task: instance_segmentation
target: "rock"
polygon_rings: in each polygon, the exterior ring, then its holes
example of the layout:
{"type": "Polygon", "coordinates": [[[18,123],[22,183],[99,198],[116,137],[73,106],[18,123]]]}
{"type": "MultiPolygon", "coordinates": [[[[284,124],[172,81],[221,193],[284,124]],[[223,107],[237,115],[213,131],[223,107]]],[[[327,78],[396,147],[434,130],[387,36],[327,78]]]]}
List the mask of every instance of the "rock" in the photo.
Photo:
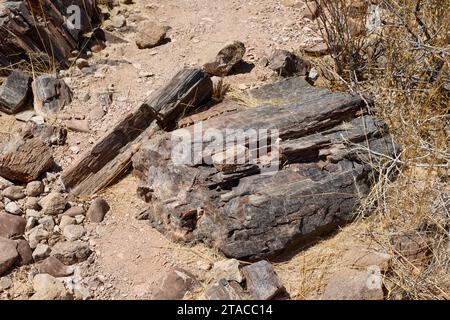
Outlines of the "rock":
{"type": "Polygon", "coordinates": [[[25,202],[25,208],[27,209],[36,210],[40,210],[41,208],[39,204],[39,198],[35,197],[28,197],[25,202]]]}
{"type": "Polygon", "coordinates": [[[19,121],[26,122],[30,121],[35,115],[36,115],[34,111],[28,110],[21,112],[15,115],[15,119],[19,121]]]}
{"type": "Polygon", "coordinates": [[[43,261],[41,263],[37,264],[37,269],[39,273],[44,274],[49,274],[52,276],[57,278],[70,276],[73,272],[71,268],[66,266],[54,256],[50,256],[43,261]]]}
{"type": "Polygon", "coordinates": [[[116,15],[111,18],[111,24],[114,28],[118,29],[126,25],[126,20],[124,16],[122,15],[116,15]]]}
{"type": "Polygon", "coordinates": [[[22,236],[25,232],[26,220],[21,217],[9,214],[4,213],[0,213],[0,237],[12,239],[18,238],[22,236]]]}
{"type": "Polygon", "coordinates": [[[205,300],[243,300],[247,298],[243,290],[237,282],[233,281],[229,282],[224,279],[222,279],[217,282],[207,289],[202,298],[205,300]]]}
{"type": "Polygon", "coordinates": [[[12,240],[7,239],[3,238],[0,237],[0,276],[2,275],[11,269],[19,258],[19,255],[16,248],[17,248],[17,244],[12,240]]]}
{"type": "Polygon", "coordinates": [[[106,108],[110,106],[112,102],[113,94],[110,92],[102,92],[97,95],[97,96],[100,103],[102,107],[106,108]]]}
{"type": "Polygon", "coordinates": [[[226,259],[215,263],[212,270],[213,275],[216,280],[224,279],[228,281],[235,281],[239,283],[243,280],[241,273],[239,269],[240,263],[237,259],[226,259]]]}
{"type": "Polygon", "coordinates": [[[85,215],[86,212],[82,206],[74,206],[70,208],[63,213],[65,217],[66,216],[73,217],[80,215],[85,215]]]}
{"type": "Polygon", "coordinates": [[[32,255],[35,262],[37,262],[43,260],[48,257],[51,251],[49,246],[45,244],[38,244],[32,255]]]}
{"type": "Polygon", "coordinates": [[[52,192],[40,200],[39,204],[42,208],[42,213],[46,215],[55,215],[63,213],[66,205],[66,199],[61,194],[54,192],[52,192]]]}
{"type": "Polygon", "coordinates": [[[13,285],[13,283],[10,277],[5,276],[0,278],[0,293],[1,293],[6,290],[12,287],[13,285]]]}
{"type": "Polygon", "coordinates": [[[316,68],[311,68],[310,72],[309,70],[308,78],[314,81],[316,81],[318,79],[319,75],[319,73],[316,68]]]}
{"type": "Polygon", "coordinates": [[[390,241],[395,250],[397,254],[400,254],[402,258],[407,260],[418,269],[422,269],[428,264],[430,257],[431,251],[427,242],[420,234],[411,232],[398,235],[391,236],[390,241]]]}
{"type": "Polygon", "coordinates": [[[67,129],[62,127],[45,123],[38,124],[33,122],[29,122],[24,129],[23,136],[29,139],[34,137],[39,139],[48,146],[57,145],[64,145],[66,141],[67,135],[67,129]]]}
{"type": "Polygon", "coordinates": [[[87,120],[70,120],[66,122],[67,129],[78,132],[90,132],[89,123],[89,121],[87,120]]]}
{"type": "Polygon", "coordinates": [[[161,44],[165,38],[167,30],[168,29],[152,21],[148,21],[150,22],[145,22],[140,24],[136,37],[136,44],[139,49],[146,49],[155,47],[161,44]]]}
{"type": "Polygon", "coordinates": [[[219,52],[214,61],[206,64],[204,66],[205,71],[211,75],[222,77],[228,75],[232,69],[237,63],[241,61],[245,54],[246,50],[245,46],[242,42],[236,41],[226,46],[221,50],[219,52]]]}
{"type": "Polygon", "coordinates": [[[24,139],[13,140],[2,147],[0,151],[0,175],[8,179],[21,182],[29,182],[35,180],[43,173],[52,167],[54,163],[51,149],[38,138],[22,140],[24,139]]]}
{"type": "Polygon", "coordinates": [[[76,224],[80,224],[84,222],[85,218],[85,216],[83,215],[77,215],[75,218],[75,220],[76,224]]]}
{"type": "Polygon", "coordinates": [[[26,105],[29,96],[30,90],[31,76],[21,71],[14,70],[7,78],[3,85],[0,88],[0,111],[2,111],[11,114],[16,113],[26,105]]]}
{"type": "Polygon", "coordinates": [[[324,290],[322,298],[326,300],[383,300],[382,277],[380,272],[375,270],[369,271],[365,271],[350,269],[344,269],[332,276],[332,277],[328,282],[324,290]]]}
{"type": "Polygon", "coordinates": [[[305,52],[306,53],[313,56],[319,56],[326,55],[329,53],[329,49],[327,44],[325,42],[321,42],[314,45],[303,49],[305,52]]]}
{"type": "Polygon", "coordinates": [[[78,58],[75,62],[76,66],[81,70],[81,69],[89,67],[89,63],[86,59],[80,58],[78,58]]]}
{"type": "Polygon", "coordinates": [[[108,204],[104,199],[99,197],[94,200],[88,210],[86,214],[86,218],[91,222],[98,223],[102,222],[106,213],[110,210],[110,206],[108,204]]]}
{"type": "Polygon", "coordinates": [[[8,187],[2,191],[2,195],[7,198],[13,201],[22,199],[26,197],[23,187],[17,186],[12,186],[8,187]]]}
{"type": "Polygon", "coordinates": [[[186,271],[179,268],[174,268],[164,274],[158,282],[159,286],[152,291],[152,299],[157,300],[179,300],[183,299],[188,292],[192,291],[196,284],[197,286],[197,281],[194,276],[186,271]]]}
{"type": "Polygon", "coordinates": [[[247,289],[253,297],[254,299],[261,300],[268,300],[272,299],[281,294],[285,292],[285,289],[270,263],[264,260],[263,261],[257,262],[243,268],[242,271],[246,280],[247,285],[247,289]]]}
{"type": "Polygon", "coordinates": [[[0,191],[1,191],[8,187],[13,186],[13,183],[0,176],[0,191]]]}
{"type": "Polygon", "coordinates": [[[94,120],[99,120],[103,118],[103,117],[106,113],[101,106],[93,106],[93,107],[89,113],[89,119],[94,120]]]}
{"type": "Polygon", "coordinates": [[[314,2],[308,2],[302,7],[301,12],[300,14],[302,18],[306,18],[310,20],[314,20],[318,17],[319,11],[319,10],[316,3],[314,2]]]}
{"type": "Polygon", "coordinates": [[[33,289],[35,290],[35,294],[29,300],[67,300],[71,298],[70,294],[67,291],[63,283],[54,277],[48,274],[37,274],[33,279],[33,289]]]}
{"type": "Polygon", "coordinates": [[[133,0],[120,0],[121,5],[122,4],[129,5],[133,3],[133,0]]]}
{"type": "Polygon", "coordinates": [[[28,235],[29,244],[32,249],[36,248],[37,246],[41,241],[49,239],[51,234],[47,231],[46,231],[42,225],[38,225],[31,230],[30,231],[28,235]]]}
{"type": "Polygon", "coordinates": [[[38,220],[38,222],[44,229],[45,230],[49,232],[52,232],[54,228],[55,224],[54,220],[52,216],[47,215],[38,220]]]}
{"type": "Polygon", "coordinates": [[[75,224],[75,218],[72,217],[67,215],[63,215],[61,218],[60,224],[59,225],[61,230],[64,230],[65,227],[69,225],[75,224]]]}
{"type": "Polygon", "coordinates": [[[15,241],[17,245],[17,250],[19,254],[19,258],[17,262],[20,266],[27,265],[33,262],[32,251],[32,250],[29,244],[26,240],[20,239],[19,240],[15,240],[15,241]]]}
{"type": "Polygon", "coordinates": [[[373,266],[380,268],[380,270],[387,271],[389,267],[389,264],[392,258],[392,256],[388,254],[376,252],[365,248],[357,247],[348,250],[343,254],[342,259],[343,263],[350,268],[363,269],[373,266]]]}
{"type": "Polygon", "coordinates": [[[311,66],[309,62],[298,57],[290,52],[286,50],[276,50],[272,56],[269,60],[269,67],[279,75],[286,77],[295,76],[293,75],[301,76],[305,76],[309,74],[310,66],[311,66]]]}
{"type": "Polygon", "coordinates": [[[30,197],[36,197],[42,194],[44,190],[44,186],[42,182],[40,181],[33,181],[29,183],[28,182],[26,189],[26,195],[30,197]]]}
{"type": "Polygon", "coordinates": [[[22,213],[22,211],[18,204],[15,202],[9,202],[5,207],[5,211],[14,215],[21,215],[22,213]]]}
{"type": "Polygon", "coordinates": [[[60,112],[63,108],[63,107],[71,103],[72,99],[72,92],[64,81],[51,75],[40,75],[33,81],[32,86],[34,97],[34,106],[36,114],[45,117],[50,114],[60,112]]]}
{"type": "Polygon", "coordinates": [[[66,265],[71,265],[80,262],[85,261],[89,257],[92,252],[89,247],[89,244],[86,242],[79,242],[81,241],[75,242],[66,241],[64,242],[60,242],[56,243],[52,249],[52,256],[56,257],[59,260],[66,265]]]}
{"type": "Polygon", "coordinates": [[[63,230],[63,234],[69,242],[70,241],[74,241],[78,240],[85,234],[85,230],[83,226],[77,225],[66,225],[63,230]]]}

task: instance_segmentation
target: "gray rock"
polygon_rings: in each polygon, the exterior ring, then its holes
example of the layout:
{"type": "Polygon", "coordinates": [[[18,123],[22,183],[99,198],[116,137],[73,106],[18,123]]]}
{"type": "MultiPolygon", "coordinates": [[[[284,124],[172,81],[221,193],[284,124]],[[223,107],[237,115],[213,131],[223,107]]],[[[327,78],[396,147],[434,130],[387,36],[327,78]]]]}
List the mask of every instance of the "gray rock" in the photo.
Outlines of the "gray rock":
{"type": "Polygon", "coordinates": [[[124,16],[122,15],[115,15],[117,16],[113,16],[111,20],[111,23],[114,28],[118,29],[126,25],[126,20],[124,16]]]}
{"type": "Polygon", "coordinates": [[[26,196],[24,190],[24,188],[19,186],[9,186],[2,191],[2,195],[7,198],[13,201],[19,200],[25,198],[26,196]]]}
{"type": "Polygon", "coordinates": [[[39,274],[34,277],[33,282],[33,289],[35,290],[35,294],[29,300],[67,300],[71,298],[70,294],[67,291],[63,283],[54,277],[48,274],[39,274]]]}
{"type": "Polygon", "coordinates": [[[288,77],[296,75],[299,76],[308,76],[311,66],[311,64],[307,61],[298,57],[292,53],[286,50],[276,50],[272,56],[269,60],[269,67],[273,70],[278,74],[284,77],[288,77]]]}
{"type": "Polygon", "coordinates": [[[29,183],[28,182],[26,189],[26,195],[30,197],[36,197],[42,194],[44,190],[44,186],[42,182],[40,181],[33,181],[29,183]]]}
{"type": "Polygon", "coordinates": [[[12,287],[13,285],[13,283],[10,277],[5,276],[0,278],[0,293],[12,287]]]}
{"type": "Polygon", "coordinates": [[[80,239],[85,234],[85,230],[83,226],[79,225],[66,225],[63,230],[63,234],[69,242],[70,241],[75,241],[80,239]]]}
{"type": "Polygon", "coordinates": [[[80,241],[74,242],[67,241],[61,242],[56,243],[52,250],[52,256],[56,257],[59,260],[66,265],[71,265],[86,260],[90,256],[92,252],[89,247],[89,243],[80,241]]]}
{"type": "Polygon", "coordinates": [[[31,230],[30,231],[28,235],[29,244],[32,249],[36,248],[37,246],[41,241],[49,239],[51,235],[51,233],[45,230],[42,225],[38,225],[31,230]]]}
{"type": "Polygon", "coordinates": [[[8,202],[10,203],[6,204],[5,209],[6,212],[16,215],[21,215],[22,213],[22,211],[18,204],[15,202],[8,202]]]}
{"type": "Polygon", "coordinates": [[[64,211],[66,204],[66,199],[61,194],[54,192],[52,192],[42,199],[40,200],[39,204],[42,208],[42,213],[48,215],[56,215],[64,212],[64,211]]]}
{"type": "Polygon", "coordinates": [[[32,254],[34,261],[38,262],[39,261],[43,260],[48,257],[51,251],[50,247],[48,245],[44,244],[38,244],[32,254]]]}
{"type": "Polygon", "coordinates": [[[272,299],[285,292],[285,289],[270,263],[264,260],[263,261],[257,262],[243,268],[242,271],[246,280],[247,285],[247,289],[253,297],[254,299],[261,300],[268,300],[272,299]]]}
{"type": "Polygon", "coordinates": [[[45,216],[38,220],[38,222],[44,229],[45,230],[49,232],[52,232],[54,228],[55,224],[55,222],[52,216],[45,216]]]}
{"type": "Polygon", "coordinates": [[[0,237],[14,239],[20,237],[24,234],[26,225],[26,221],[24,218],[14,215],[4,213],[0,213],[0,237]]]}
{"type": "Polygon", "coordinates": [[[33,81],[32,86],[34,97],[34,106],[36,114],[45,117],[49,114],[56,113],[62,110],[63,106],[70,104],[72,100],[72,93],[66,83],[62,79],[58,79],[51,75],[42,75],[37,77],[35,81],[33,81]]]}
{"type": "Polygon", "coordinates": [[[61,218],[60,224],[59,225],[61,230],[65,230],[64,229],[66,226],[75,224],[76,221],[75,218],[72,217],[67,215],[63,215],[61,218]]]}
{"type": "Polygon", "coordinates": [[[40,210],[41,208],[39,204],[39,198],[35,197],[28,197],[25,202],[25,206],[26,212],[28,209],[35,210],[40,210]]]}
{"type": "Polygon", "coordinates": [[[13,183],[0,176],[0,191],[1,191],[8,187],[13,186],[13,183]]]}
{"type": "Polygon", "coordinates": [[[239,261],[235,259],[227,259],[216,262],[213,267],[212,272],[216,280],[224,279],[228,281],[235,281],[239,283],[243,280],[239,267],[240,265],[239,261]]]}
{"type": "Polygon", "coordinates": [[[87,219],[91,222],[98,223],[102,222],[106,213],[110,210],[110,206],[108,204],[103,198],[99,197],[94,200],[88,210],[86,214],[87,219]]]}
{"type": "Polygon", "coordinates": [[[207,289],[203,296],[203,299],[208,300],[239,300],[248,299],[245,294],[245,293],[238,283],[234,281],[230,282],[224,279],[222,279],[217,282],[207,289]]]}
{"type": "Polygon", "coordinates": [[[31,76],[21,71],[14,70],[7,78],[4,84],[0,88],[0,110],[9,114],[16,113],[26,105],[29,96],[30,90],[31,76]]]}

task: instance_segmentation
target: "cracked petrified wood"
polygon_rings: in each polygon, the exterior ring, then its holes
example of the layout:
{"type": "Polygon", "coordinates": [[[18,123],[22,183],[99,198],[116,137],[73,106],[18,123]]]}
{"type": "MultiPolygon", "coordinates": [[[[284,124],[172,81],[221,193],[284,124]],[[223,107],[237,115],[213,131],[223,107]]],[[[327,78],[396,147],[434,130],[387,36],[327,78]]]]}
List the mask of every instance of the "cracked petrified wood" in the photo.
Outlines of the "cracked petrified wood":
{"type": "Polygon", "coordinates": [[[6,0],[0,0],[0,67],[7,67],[24,60],[28,61],[31,56],[35,56],[37,61],[47,61],[63,66],[69,66],[68,59],[72,51],[79,49],[83,34],[92,31],[100,19],[100,12],[97,8],[95,0],[18,0],[14,1],[6,0]],[[78,22],[72,19],[72,15],[77,12],[72,8],[79,8],[80,18],[80,25],[71,26],[70,22],[78,22]]]}
{"type": "MultiPolygon", "coordinates": [[[[279,133],[279,170],[273,174],[261,174],[269,160],[276,158],[276,149],[272,148],[269,153],[252,163],[235,165],[231,164],[222,165],[223,151],[211,147],[216,143],[192,134],[197,126],[193,125],[145,141],[133,159],[134,172],[141,182],[137,193],[149,203],[149,209],[141,214],[141,218],[147,217],[155,227],[174,240],[190,242],[202,241],[217,248],[229,257],[251,260],[274,256],[289,248],[302,246],[352,220],[360,200],[370,189],[373,176],[372,165],[380,160],[376,155],[385,154],[392,157],[395,149],[387,132],[385,126],[366,114],[368,99],[361,96],[344,93],[332,93],[327,90],[313,87],[301,78],[294,78],[250,91],[244,101],[250,101],[251,107],[241,108],[211,118],[202,123],[201,132],[205,133],[209,129],[217,129],[225,137],[231,133],[225,129],[257,130],[262,129],[277,129],[279,133]],[[178,140],[172,138],[179,133],[193,137],[188,144],[193,148],[200,146],[211,151],[212,159],[205,157],[190,165],[174,161],[173,152],[178,140]]],[[[234,148],[237,153],[245,154],[254,150],[247,142],[242,145],[238,145],[234,148]]]]}

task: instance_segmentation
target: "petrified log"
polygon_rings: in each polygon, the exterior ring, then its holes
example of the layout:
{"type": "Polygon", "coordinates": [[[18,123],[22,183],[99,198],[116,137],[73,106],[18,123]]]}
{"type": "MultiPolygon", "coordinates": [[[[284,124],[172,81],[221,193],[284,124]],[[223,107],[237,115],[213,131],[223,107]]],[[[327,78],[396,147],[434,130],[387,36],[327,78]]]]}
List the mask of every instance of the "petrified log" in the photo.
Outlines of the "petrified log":
{"type": "Polygon", "coordinates": [[[20,139],[11,141],[4,145],[0,151],[0,176],[13,181],[24,182],[29,182],[35,180],[43,173],[51,167],[54,163],[51,149],[37,138],[26,140],[20,139]]]}
{"type": "Polygon", "coordinates": [[[247,100],[256,106],[222,114],[203,122],[201,126],[194,125],[152,138],[143,143],[138,153],[133,158],[134,173],[141,181],[138,191],[139,196],[150,203],[149,209],[141,215],[149,218],[153,226],[173,239],[187,242],[203,241],[217,248],[229,257],[251,260],[274,256],[290,246],[297,246],[309,243],[317,236],[326,234],[354,218],[354,210],[371,186],[372,169],[368,160],[375,162],[377,158],[370,150],[391,156],[394,152],[394,147],[384,125],[363,113],[367,108],[367,98],[345,93],[332,93],[328,90],[312,87],[302,78],[293,78],[251,91],[247,100]],[[264,153],[264,135],[256,135],[257,147],[250,140],[252,130],[258,132],[265,130],[278,131],[278,137],[269,135],[271,141],[266,144],[270,146],[264,153]],[[244,163],[221,163],[223,159],[236,158],[240,155],[253,159],[244,163]],[[196,156],[187,161],[178,155],[179,149],[189,150],[185,154],[196,156]],[[237,133],[236,145],[223,147],[219,141],[233,141],[237,133]]]}
{"type": "Polygon", "coordinates": [[[38,77],[33,81],[32,86],[34,97],[34,108],[37,114],[45,117],[50,114],[59,112],[64,106],[70,104],[72,100],[72,93],[70,89],[63,80],[51,75],[46,74],[38,77]]]}
{"type": "Polygon", "coordinates": [[[15,70],[7,78],[4,84],[0,88],[0,111],[2,111],[10,114],[17,113],[21,108],[25,106],[30,92],[31,76],[23,72],[15,70]]]}
{"type": "Polygon", "coordinates": [[[88,151],[84,154],[70,167],[63,172],[62,179],[66,187],[75,195],[91,195],[107,186],[131,165],[131,157],[137,150],[144,137],[152,136],[161,127],[174,127],[177,120],[193,108],[197,108],[203,101],[210,99],[212,92],[212,84],[208,75],[199,69],[184,69],[178,73],[168,84],[147,98],[145,102],[134,111],[125,117],[88,151]]]}
{"type": "Polygon", "coordinates": [[[92,31],[100,19],[100,11],[96,8],[96,0],[24,0],[10,1],[0,0],[0,66],[7,67],[23,60],[29,61],[30,56],[38,56],[37,60],[41,61],[56,62],[57,66],[69,66],[68,59],[72,51],[77,49],[84,33],[92,31]],[[75,7],[79,9],[80,17],[80,25],[71,25],[71,16],[76,12],[71,10],[75,7]]]}

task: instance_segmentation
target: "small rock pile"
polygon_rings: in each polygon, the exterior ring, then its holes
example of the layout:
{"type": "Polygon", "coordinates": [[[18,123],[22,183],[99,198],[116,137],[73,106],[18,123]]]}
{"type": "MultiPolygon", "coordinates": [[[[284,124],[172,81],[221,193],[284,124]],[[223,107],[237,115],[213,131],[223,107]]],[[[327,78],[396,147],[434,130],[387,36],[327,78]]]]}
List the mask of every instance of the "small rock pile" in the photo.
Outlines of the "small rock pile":
{"type": "Polygon", "coordinates": [[[17,267],[33,264],[29,273],[29,278],[33,285],[33,294],[30,299],[70,299],[74,298],[83,299],[90,297],[89,291],[81,286],[80,270],[76,264],[94,258],[89,243],[90,236],[85,227],[86,222],[101,223],[110,208],[106,201],[101,198],[94,199],[91,205],[86,204],[79,204],[69,201],[59,177],[59,173],[46,172],[41,180],[31,181],[25,185],[15,184],[5,179],[0,176],[0,296],[3,290],[8,297],[8,289],[12,286],[11,279],[7,274],[17,267]]]}

